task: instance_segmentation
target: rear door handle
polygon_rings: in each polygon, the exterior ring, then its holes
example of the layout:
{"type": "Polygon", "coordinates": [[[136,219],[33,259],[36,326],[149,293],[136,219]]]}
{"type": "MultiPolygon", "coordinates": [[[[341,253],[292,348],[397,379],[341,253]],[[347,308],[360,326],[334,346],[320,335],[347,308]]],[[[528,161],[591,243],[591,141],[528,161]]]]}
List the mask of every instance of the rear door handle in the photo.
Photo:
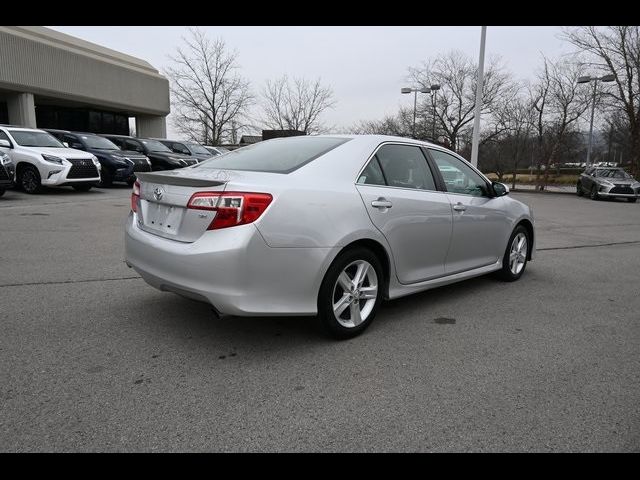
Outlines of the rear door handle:
{"type": "Polygon", "coordinates": [[[392,202],[389,201],[384,198],[381,197],[376,200],[371,202],[372,207],[380,209],[389,208],[393,207],[392,206],[392,202]]]}
{"type": "Polygon", "coordinates": [[[456,211],[462,212],[466,210],[466,206],[465,206],[461,203],[459,202],[453,206],[453,209],[456,211]]]}

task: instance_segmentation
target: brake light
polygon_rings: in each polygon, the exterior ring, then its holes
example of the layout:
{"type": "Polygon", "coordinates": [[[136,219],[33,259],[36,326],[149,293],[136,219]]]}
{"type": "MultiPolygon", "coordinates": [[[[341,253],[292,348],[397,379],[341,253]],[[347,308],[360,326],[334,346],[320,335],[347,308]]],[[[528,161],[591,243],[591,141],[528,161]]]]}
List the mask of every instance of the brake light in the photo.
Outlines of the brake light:
{"type": "Polygon", "coordinates": [[[140,198],[140,184],[138,180],[137,179],[134,183],[132,192],[131,197],[131,208],[132,212],[137,212],[137,203],[140,198]]]}
{"type": "Polygon", "coordinates": [[[210,192],[200,192],[194,194],[189,201],[187,208],[191,209],[215,211],[216,215],[207,230],[212,230],[226,228],[251,223],[258,219],[270,204],[272,200],[272,195],[263,193],[227,192],[222,193],[210,192]]]}

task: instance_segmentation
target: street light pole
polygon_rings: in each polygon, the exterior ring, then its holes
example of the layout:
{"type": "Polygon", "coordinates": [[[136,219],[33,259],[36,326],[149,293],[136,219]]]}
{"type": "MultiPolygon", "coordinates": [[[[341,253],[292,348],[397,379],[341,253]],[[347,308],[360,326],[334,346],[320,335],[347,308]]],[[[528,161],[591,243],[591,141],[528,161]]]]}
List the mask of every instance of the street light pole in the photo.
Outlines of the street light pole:
{"type": "Polygon", "coordinates": [[[600,77],[582,76],[577,79],[577,84],[593,82],[594,83],[592,100],[588,146],[586,162],[586,167],[590,166],[592,150],[593,130],[594,119],[595,109],[597,90],[597,85],[598,81],[606,82],[610,82],[615,80],[615,75],[611,74],[607,75],[604,75],[600,77]]]}
{"type": "Polygon", "coordinates": [[[414,89],[414,101],[413,118],[413,122],[412,135],[415,140],[416,137],[416,124],[417,104],[417,89],[414,89]]]}
{"type": "Polygon", "coordinates": [[[486,26],[482,26],[481,31],[481,38],[479,59],[477,85],[475,110],[474,117],[474,124],[472,142],[471,164],[477,167],[478,161],[478,156],[480,120],[483,87],[485,47],[486,39],[486,26]]]}
{"type": "Polygon", "coordinates": [[[432,143],[436,143],[435,133],[436,129],[436,104],[437,92],[440,88],[440,84],[435,84],[430,87],[432,93],[433,113],[432,136],[432,143]]]}
{"type": "Polygon", "coordinates": [[[401,89],[401,93],[404,94],[414,93],[414,98],[413,119],[412,136],[415,140],[416,136],[416,126],[417,104],[417,92],[424,93],[430,93],[432,89],[428,88],[423,88],[419,89],[415,88],[410,88],[406,87],[401,89]]]}
{"type": "Polygon", "coordinates": [[[590,161],[592,150],[593,127],[594,119],[595,108],[597,88],[597,83],[598,79],[595,79],[594,83],[592,103],[590,123],[589,137],[588,146],[587,157],[586,161],[587,167],[590,165],[590,161]]]}

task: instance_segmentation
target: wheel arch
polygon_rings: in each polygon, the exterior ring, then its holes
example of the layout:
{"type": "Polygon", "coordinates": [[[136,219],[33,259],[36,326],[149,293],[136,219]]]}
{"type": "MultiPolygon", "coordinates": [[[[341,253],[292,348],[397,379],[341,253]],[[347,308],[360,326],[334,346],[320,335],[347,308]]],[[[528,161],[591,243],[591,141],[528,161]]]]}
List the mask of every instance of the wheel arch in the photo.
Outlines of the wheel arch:
{"type": "Polygon", "coordinates": [[[527,260],[532,260],[532,253],[534,242],[534,230],[533,225],[531,221],[527,219],[522,219],[515,225],[514,229],[519,226],[523,226],[527,231],[529,238],[529,242],[527,256],[527,260]]]}
{"type": "Polygon", "coordinates": [[[334,258],[331,263],[340,255],[346,251],[356,248],[365,248],[373,252],[381,263],[383,271],[383,298],[388,300],[389,285],[391,274],[391,259],[387,250],[379,241],[369,238],[362,238],[351,242],[344,246],[337,254],[334,258]]]}

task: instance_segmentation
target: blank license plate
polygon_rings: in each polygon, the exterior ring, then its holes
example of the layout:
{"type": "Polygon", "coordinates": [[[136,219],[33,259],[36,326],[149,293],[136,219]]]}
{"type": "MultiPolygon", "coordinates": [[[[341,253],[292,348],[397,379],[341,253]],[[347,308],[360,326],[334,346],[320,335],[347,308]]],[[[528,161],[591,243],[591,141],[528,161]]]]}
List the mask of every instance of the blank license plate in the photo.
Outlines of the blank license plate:
{"type": "Polygon", "coordinates": [[[179,227],[183,211],[182,207],[177,207],[149,202],[145,219],[145,225],[150,228],[166,233],[172,234],[176,234],[178,227],[179,227]]]}

